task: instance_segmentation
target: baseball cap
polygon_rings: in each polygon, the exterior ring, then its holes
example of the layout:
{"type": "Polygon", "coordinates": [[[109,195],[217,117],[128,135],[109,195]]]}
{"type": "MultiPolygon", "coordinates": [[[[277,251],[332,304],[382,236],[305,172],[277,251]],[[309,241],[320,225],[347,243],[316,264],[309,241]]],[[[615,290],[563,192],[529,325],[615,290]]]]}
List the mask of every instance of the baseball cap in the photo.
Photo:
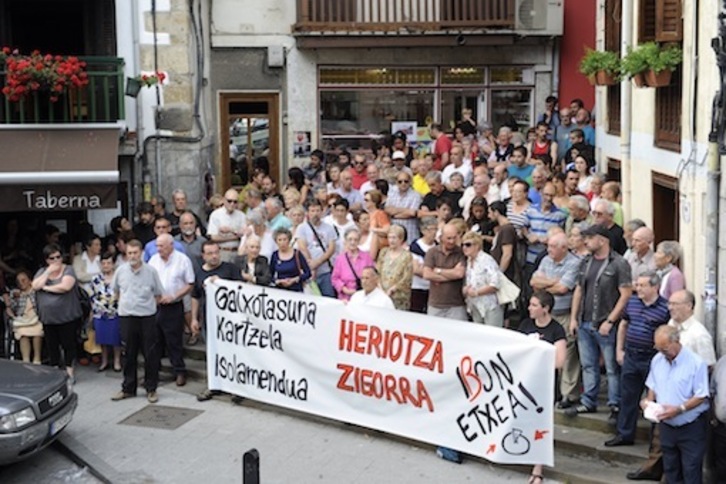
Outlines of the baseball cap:
{"type": "Polygon", "coordinates": [[[392,160],[399,159],[406,159],[406,156],[404,152],[399,150],[395,151],[394,151],[391,157],[392,160]]]}
{"type": "Polygon", "coordinates": [[[607,230],[603,226],[598,224],[594,224],[581,232],[581,236],[595,236],[597,235],[608,238],[609,234],[607,230]]]}

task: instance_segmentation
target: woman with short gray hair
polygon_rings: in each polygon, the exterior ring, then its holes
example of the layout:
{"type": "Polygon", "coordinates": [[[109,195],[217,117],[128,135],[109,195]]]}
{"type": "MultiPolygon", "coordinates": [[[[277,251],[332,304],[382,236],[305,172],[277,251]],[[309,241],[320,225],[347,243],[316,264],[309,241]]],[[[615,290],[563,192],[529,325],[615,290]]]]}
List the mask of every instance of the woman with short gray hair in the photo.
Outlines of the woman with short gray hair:
{"type": "Polygon", "coordinates": [[[668,300],[673,293],[686,288],[686,284],[684,276],[680,269],[676,265],[682,254],[682,246],[676,241],[666,240],[658,243],[654,256],[654,260],[656,267],[656,271],[661,278],[660,295],[668,300]]]}

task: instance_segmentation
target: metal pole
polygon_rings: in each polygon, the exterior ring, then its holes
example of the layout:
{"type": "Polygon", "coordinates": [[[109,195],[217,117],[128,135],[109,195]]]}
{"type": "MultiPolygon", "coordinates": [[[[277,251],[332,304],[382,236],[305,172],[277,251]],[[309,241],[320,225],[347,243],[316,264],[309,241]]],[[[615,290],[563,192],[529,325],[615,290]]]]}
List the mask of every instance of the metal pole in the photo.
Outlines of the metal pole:
{"type": "Polygon", "coordinates": [[[243,484],[260,484],[259,463],[259,452],[255,449],[251,449],[244,453],[242,467],[243,465],[243,484]]]}
{"type": "MultiPolygon", "coordinates": [[[[627,220],[632,217],[631,186],[632,173],[631,172],[631,158],[632,102],[632,84],[629,79],[624,78],[621,82],[621,97],[620,101],[621,109],[620,152],[621,160],[621,182],[623,194],[623,210],[627,220]]],[[[621,20],[621,52],[622,58],[626,56],[633,41],[633,0],[623,0],[621,8],[622,15],[621,20]]]]}

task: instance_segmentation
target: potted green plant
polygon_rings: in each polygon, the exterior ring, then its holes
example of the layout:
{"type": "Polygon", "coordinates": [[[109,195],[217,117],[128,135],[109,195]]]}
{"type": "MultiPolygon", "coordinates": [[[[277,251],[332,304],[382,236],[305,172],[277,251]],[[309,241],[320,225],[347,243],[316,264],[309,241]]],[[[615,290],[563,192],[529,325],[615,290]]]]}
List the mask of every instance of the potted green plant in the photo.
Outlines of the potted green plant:
{"type": "Polygon", "coordinates": [[[637,87],[647,87],[645,80],[645,73],[649,68],[647,60],[646,51],[649,47],[645,47],[649,44],[655,44],[653,43],[646,44],[643,44],[634,49],[628,45],[628,51],[625,57],[621,61],[621,75],[631,78],[637,87]]]}
{"type": "Polygon", "coordinates": [[[592,85],[613,85],[618,81],[620,74],[620,61],[618,53],[609,51],[602,51],[586,48],[586,52],[580,63],[580,72],[587,76],[592,85]]]}
{"type": "Polygon", "coordinates": [[[655,44],[656,48],[649,48],[646,52],[646,60],[648,64],[648,71],[645,72],[645,79],[649,87],[662,87],[670,84],[672,73],[682,62],[682,49],[676,45],[670,45],[662,47],[654,43],[650,44],[655,44]]]}

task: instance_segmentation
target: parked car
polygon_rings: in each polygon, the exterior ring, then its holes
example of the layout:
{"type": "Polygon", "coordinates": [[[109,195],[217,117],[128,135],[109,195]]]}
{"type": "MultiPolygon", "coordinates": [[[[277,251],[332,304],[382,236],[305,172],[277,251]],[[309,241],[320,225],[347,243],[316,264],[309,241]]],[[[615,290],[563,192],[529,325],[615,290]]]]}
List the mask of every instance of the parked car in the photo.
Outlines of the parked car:
{"type": "Polygon", "coordinates": [[[9,464],[29,457],[37,453],[53,442],[70,422],[77,405],[77,396],[74,392],[71,380],[64,371],[54,368],[15,361],[0,359],[0,465],[9,464]]]}

